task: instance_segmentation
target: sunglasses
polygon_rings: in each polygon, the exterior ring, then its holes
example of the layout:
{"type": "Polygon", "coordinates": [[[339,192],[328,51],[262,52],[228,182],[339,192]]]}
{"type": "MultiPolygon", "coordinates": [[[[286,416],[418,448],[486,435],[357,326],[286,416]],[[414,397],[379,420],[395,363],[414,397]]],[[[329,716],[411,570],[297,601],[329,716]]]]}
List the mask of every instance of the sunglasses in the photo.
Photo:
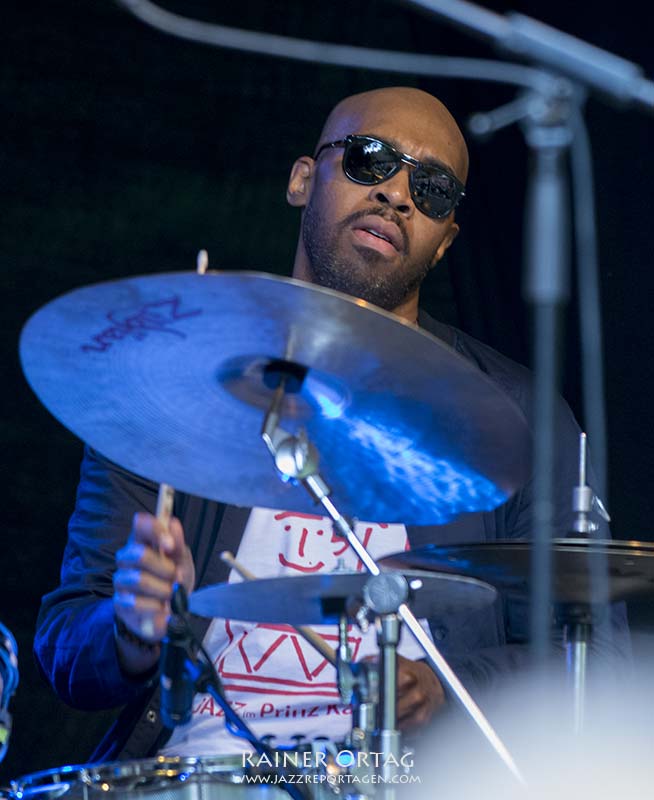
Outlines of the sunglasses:
{"type": "Polygon", "coordinates": [[[409,185],[413,201],[418,210],[431,218],[438,219],[447,217],[455,208],[465,194],[465,186],[451,174],[441,167],[422,163],[409,155],[402,153],[388,143],[370,136],[358,135],[349,135],[344,139],[324,144],[316,152],[314,160],[327,148],[344,147],[342,164],[345,175],[353,182],[364,185],[376,185],[391,178],[406,164],[412,167],[409,173],[409,185]]]}

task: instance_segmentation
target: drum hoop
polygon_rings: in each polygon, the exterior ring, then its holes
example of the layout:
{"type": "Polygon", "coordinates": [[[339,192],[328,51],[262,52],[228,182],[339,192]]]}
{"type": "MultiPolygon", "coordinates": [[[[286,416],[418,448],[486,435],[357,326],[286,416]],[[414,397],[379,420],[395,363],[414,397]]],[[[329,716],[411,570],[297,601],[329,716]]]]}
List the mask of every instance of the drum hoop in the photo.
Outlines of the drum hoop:
{"type": "Polygon", "coordinates": [[[83,779],[90,788],[101,789],[106,792],[112,789],[131,789],[141,786],[192,778],[197,781],[221,778],[227,782],[241,782],[243,770],[242,756],[228,756],[194,757],[161,756],[145,759],[111,762],[89,765],[83,779]],[[240,769],[241,774],[235,774],[240,769]]]}
{"type": "MultiPolygon", "coordinates": [[[[201,782],[220,779],[227,783],[241,783],[249,771],[242,754],[213,756],[158,756],[150,758],[63,766],[29,774],[12,781],[11,795],[15,800],[21,798],[27,792],[30,796],[52,792],[57,799],[76,785],[82,785],[93,791],[130,790],[142,786],[191,778],[201,782]]],[[[312,750],[311,744],[307,744],[279,752],[300,754],[312,750]]]]}
{"type": "Polygon", "coordinates": [[[25,775],[11,782],[12,795],[20,797],[23,792],[30,790],[35,794],[43,793],[49,790],[56,790],[61,787],[61,794],[70,789],[72,784],[80,782],[86,769],[86,765],[68,765],[61,767],[57,767],[25,775]]]}

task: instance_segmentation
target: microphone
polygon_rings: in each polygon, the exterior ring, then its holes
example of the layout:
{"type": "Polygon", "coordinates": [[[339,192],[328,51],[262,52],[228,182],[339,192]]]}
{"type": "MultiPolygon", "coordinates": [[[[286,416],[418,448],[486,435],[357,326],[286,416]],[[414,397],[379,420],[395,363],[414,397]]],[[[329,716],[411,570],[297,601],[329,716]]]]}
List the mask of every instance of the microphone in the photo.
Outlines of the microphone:
{"type": "MultiPolygon", "coordinates": [[[[188,723],[191,718],[192,703],[194,692],[194,685],[184,665],[189,654],[191,638],[184,620],[179,613],[174,613],[169,620],[166,637],[163,641],[160,661],[161,713],[163,723],[167,728],[171,728],[188,723]]],[[[176,592],[183,591],[183,587],[176,587],[176,592]]],[[[173,608],[177,605],[173,601],[173,608]]]]}

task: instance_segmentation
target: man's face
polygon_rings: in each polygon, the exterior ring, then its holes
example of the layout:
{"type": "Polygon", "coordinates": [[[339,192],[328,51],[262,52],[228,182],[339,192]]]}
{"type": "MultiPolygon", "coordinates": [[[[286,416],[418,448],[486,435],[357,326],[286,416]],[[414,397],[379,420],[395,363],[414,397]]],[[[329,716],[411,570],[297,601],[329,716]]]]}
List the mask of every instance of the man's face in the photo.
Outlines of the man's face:
{"type": "MultiPolygon", "coordinates": [[[[347,178],[342,169],[343,148],[325,149],[314,164],[310,192],[303,216],[302,241],[313,282],[358,297],[390,311],[398,307],[417,290],[429,270],[442,256],[458,230],[451,216],[443,220],[431,219],[417,209],[410,195],[408,167],[404,167],[389,180],[372,186],[360,185],[347,178]]],[[[455,141],[422,115],[408,113],[398,114],[382,107],[338,120],[326,141],[332,141],[353,133],[375,136],[422,161],[436,161],[456,174],[460,161],[455,141]]]]}

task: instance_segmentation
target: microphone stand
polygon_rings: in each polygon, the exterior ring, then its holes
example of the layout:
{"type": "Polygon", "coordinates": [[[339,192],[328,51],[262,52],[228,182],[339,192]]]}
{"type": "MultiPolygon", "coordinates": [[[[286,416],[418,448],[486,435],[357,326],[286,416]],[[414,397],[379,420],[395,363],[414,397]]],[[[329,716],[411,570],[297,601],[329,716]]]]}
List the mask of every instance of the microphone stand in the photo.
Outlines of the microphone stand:
{"type": "Polygon", "coordinates": [[[184,675],[191,683],[195,693],[208,693],[218,704],[225,714],[225,725],[230,732],[247,740],[260,756],[266,756],[268,763],[280,780],[274,785],[284,790],[295,800],[311,800],[312,796],[308,786],[288,780],[288,771],[282,766],[276,763],[275,755],[277,751],[258,738],[245,722],[232,707],[225,695],[220,679],[210,658],[193,632],[189,622],[188,596],[183,586],[176,584],[171,602],[173,616],[170,623],[184,628],[190,643],[194,643],[203,656],[202,660],[197,658],[188,650],[183,669],[184,675]]]}
{"type": "Polygon", "coordinates": [[[567,199],[564,155],[572,140],[570,124],[571,107],[578,98],[572,90],[568,95],[551,101],[543,117],[528,119],[524,125],[527,142],[532,151],[533,167],[527,203],[527,229],[526,276],[522,292],[533,311],[534,349],[534,390],[533,409],[534,431],[533,506],[532,596],[531,613],[532,653],[537,668],[545,665],[550,654],[550,610],[552,603],[552,556],[551,543],[554,536],[553,511],[556,435],[555,428],[562,314],[568,299],[568,254],[567,199]]]}
{"type": "MultiPolygon", "coordinates": [[[[581,110],[587,87],[621,105],[631,105],[652,114],[654,110],[654,83],[646,79],[640,66],[515,11],[502,16],[465,0],[402,0],[406,5],[417,7],[465,31],[491,42],[497,49],[534,63],[555,79],[560,76],[560,90],[552,92],[548,88],[531,90],[532,100],[519,109],[515,103],[480,119],[487,133],[513,121],[523,121],[526,140],[532,154],[533,167],[528,195],[526,264],[524,295],[533,310],[534,350],[534,418],[533,525],[531,630],[532,654],[537,669],[544,669],[550,649],[550,611],[552,604],[553,475],[555,468],[555,411],[560,359],[559,345],[561,318],[568,292],[568,249],[566,180],[563,157],[575,138],[584,138],[581,110]]],[[[605,493],[605,422],[603,416],[602,385],[589,386],[588,376],[602,376],[601,365],[591,364],[586,368],[585,400],[593,441],[599,448],[600,493],[605,493]]],[[[596,275],[585,275],[586,287],[580,281],[582,321],[595,317],[595,337],[601,342],[599,312],[584,308],[584,303],[598,302],[596,275]]],[[[583,242],[595,254],[595,242],[583,242]]],[[[602,355],[595,347],[594,356],[599,361],[602,355]]],[[[598,591],[607,582],[599,578],[598,591]]],[[[589,342],[582,342],[587,351],[589,342]]]]}
{"type": "Polygon", "coordinates": [[[530,17],[514,12],[502,15],[466,0],[399,0],[402,4],[420,9],[470,34],[489,41],[497,49],[544,68],[552,76],[563,75],[602,94],[617,103],[633,106],[654,114],[654,82],[647,79],[641,67],[614,54],[530,17]]]}

